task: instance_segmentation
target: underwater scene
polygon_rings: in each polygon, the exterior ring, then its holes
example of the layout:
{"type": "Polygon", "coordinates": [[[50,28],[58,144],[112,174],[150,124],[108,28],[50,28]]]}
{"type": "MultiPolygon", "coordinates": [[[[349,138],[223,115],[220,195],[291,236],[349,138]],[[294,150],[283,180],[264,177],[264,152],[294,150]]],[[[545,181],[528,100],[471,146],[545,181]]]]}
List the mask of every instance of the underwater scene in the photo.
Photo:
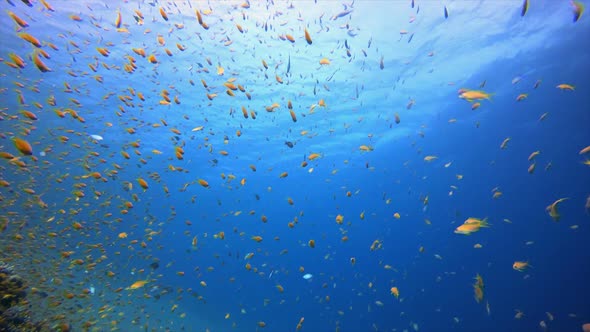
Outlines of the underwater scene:
{"type": "Polygon", "coordinates": [[[584,11],[585,1],[555,0],[280,0],[194,1],[128,0],[124,1],[0,0],[0,331],[354,331],[590,331],[590,21],[584,11]]]}

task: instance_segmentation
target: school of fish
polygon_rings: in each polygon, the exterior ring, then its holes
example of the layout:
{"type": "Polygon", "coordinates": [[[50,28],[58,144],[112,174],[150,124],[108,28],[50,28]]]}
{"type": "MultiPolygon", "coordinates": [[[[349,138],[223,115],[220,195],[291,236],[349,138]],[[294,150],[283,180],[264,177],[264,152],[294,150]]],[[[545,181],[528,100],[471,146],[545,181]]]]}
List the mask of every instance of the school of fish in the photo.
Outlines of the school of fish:
{"type": "MultiPolygon", "coordinates": [[[[199,331],[242,329],[246,331],[281,330],[311,331],[326,316],[333,331],[347,331],[345,319],[387,310],[410,319],[408,330],[418,331],[421,318],[404,312],[404,303],[433,292],[411,286],[408,269],[390,250],[411,224],[420,229],[410,265],[444,263],[441,246],[419,238],[440,234],[452,237],[475,260],[485,261],[489,234],[511,233],[512,220],[489,215],[470,206],[448,206],[454,215],[442,218],[430,213],[432,206],[466,193],[476,184],[445,151],[422,150],[421,143],[429,138],[427,126],[409,128],[416,133],[396,141],[412,150],[413,156],[381,156],[416,178],[419,173],[421,185],[408,188],[406,180],[378,161],[384,132],[400,130],[430,96],[403,96],[404,101],[378,117],[365,111],[365,83],[345,76],[340,68],[358,66],[378,77],[398,64],[385,56],[387,46],[356,38],[359,31],[355,2],[330,2],[320,15],[310,16],[305,9],[320,2],[227,1],[142,1],[69,4],[48,0],[7,0],[0,5],[11,42],[0,45],[0,208],[0,260],[11,263],[30,278],[30,291],[37,318],[47,321],[52,330],[98,331],[138,329],[153,330],[191,330],[191,302],[198,302],[211,318],[199,331]],[[290,319],[278,322],[264,308],[278,310],[289,303],[316,305],[318,310],[280,313],[290,319]],[[447,173],[445,187],[428,186],[427,169],[447,173]],[[302,294],[291,292],[293,274],[302,283],[321,286],[302,294]],[[239,296],[253,283],[264,290],[255,299],[239,296]],[[358,121],[341,123],[333,119],[341,112],[350,112],[358,121]],[[237,296],[223,301],[225,307],[211,306],[225,290],[237,296]],[[380,209],[356,208],[355,202],[377,201],[380,209]],[[362,231],[372,223],[400,231],[362,231]],[[375,183],[374,174],[391,176],[388,184],[375,183]],[[370,275],[374,269],[387,271],[387,280],[370,275]],[[324,271],[308,271],[313,262],[326,265],[324,271]],[[354,145],[347,146],[341,138],[357,134],[354,145]],[[349,296],[349,307],[330,305],[349,296]],[[269,47],[280,48],[279,57],[266,54],[269,47]],[[411,197],[411,204],[400,204],[402,194],[411,197]],[[321,197],[319,188],[329,188],[330,196],[321,197]],[[352,290],[336,285],[353,281],[352,290]],[[355,300],[362,299],[370,304],[357,307],[355,300]],[[335,98],[346,89],[347,99],[335,98]]],[[[463,106],[463,115],[494,110],[495,99],[511,99],[517,112],[543,90],[562,101],[578,93],[575,82],[533,80],[528,87],[521,77],[513,79],[510,92],[494,90],[486,77],[479,77],[479,85],[459,88],[449,82],[446,99],[463,106]]],[[[516,132],[496,136],[489,160],[472,160],[487,172],[515,147],[528,149],[514,165],[516,174],[528,179],[550,175],[556,157],[531,142],[518,141],[516,132]]],[[[502,282],[488,278],[484,268],[471,268],[473,262],[460,262],[429,277],[439,282],[462,275],[454,294],[480,306],[487,315],[495,315],[488,292],[502,282]]],[[[530,208],[537,217],[536,227],[560,227],[575,231],[582,226],[571,220],[572,208],[590,213],[590,196],[564,190],[530,208]]],[[[499,267],[514,280],[527,280],[545,262],[528,257],[523,250],[499,267]]],[[[419,38],[420,0],[408,0],[404,5],[409,20],[400,25],[398,46],[419,38]]],[[[506,200],[519,200],[498,184],[484,203],[501,209],[506,200]]],[[[590,167],[590,145],[569,147],[582,170],[590,167]]],[[[536,2],[527,0],[511,9],[525,22],[536,2]]],[[[442,22],[453,20],[453,6],[436,4],[442,22]]],[[[531,116],[539,127],[559,116],[557,111],[531,116]]],[[[556,319],[549,311],[530,327],[545,329],[556,319]]],[[[574,24],[583,17],[584,3],[570,1],[574,24]]],[[[521,229],[526,221],[514,221],[525,248],[535,245],[521,229]]],[[[515,320],[529,318],[519,307],[510,308],[515,320]]],[[[448,127],[471,118],[459,116],[443,120],[448,127]]],[[[437,57],[434,50],[419,55],[425,61],[437,57]]],[[[485,119],[476,121],[472,134],[485,125],[485,119]]],[[[449,320],[456,324],[469,317],[453,316],[449,320]]],[[[376,323],[369,323],[366,330],[379,330],[376,323]]]]}

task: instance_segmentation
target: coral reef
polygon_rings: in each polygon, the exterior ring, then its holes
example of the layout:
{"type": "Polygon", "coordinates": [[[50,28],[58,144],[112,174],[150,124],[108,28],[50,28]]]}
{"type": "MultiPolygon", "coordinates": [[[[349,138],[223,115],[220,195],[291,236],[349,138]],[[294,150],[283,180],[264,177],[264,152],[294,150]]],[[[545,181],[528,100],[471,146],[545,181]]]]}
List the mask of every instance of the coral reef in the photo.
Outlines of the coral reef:
{"type": "Polygon", "coordinates": [[[11,332],[24,331],[47,331],[48,329],[43,327],[41,323],[34,322],[31,318],[30,312],[27,305],[26,296],[26,290],[27,286],[25,280],[17,274],[12,266],[0,261],[0,331],[7,331],[11,332]]]}

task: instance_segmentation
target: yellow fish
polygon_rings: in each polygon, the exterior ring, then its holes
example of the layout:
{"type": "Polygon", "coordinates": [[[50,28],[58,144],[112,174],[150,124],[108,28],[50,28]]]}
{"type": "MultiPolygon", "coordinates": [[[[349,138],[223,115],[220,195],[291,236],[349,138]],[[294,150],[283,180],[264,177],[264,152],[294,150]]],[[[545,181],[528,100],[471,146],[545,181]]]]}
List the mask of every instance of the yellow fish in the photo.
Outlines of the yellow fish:
{"type": "Polygon", "coordinates": [[[464,99],[470,102],[474,100],[482,100],[484,99],[491,100],[491,94],[485,92],[480,90],[474,90],[462,89],[460,90],[459,91],[459,98],[464,99]]]}
{"type": "Polygon", "coordinates": [[[487,217],[482,220],[477,218],[469,217],[463,224],[459,226],[455,229],[454,233],[458,234],[469,235],[480,230],[480,228],[485,227],[489,227],[489,224],[487,222],[487,217]]]}
{"type": "Polygon", "coordinates": [[[554,221],[559,221],[560,217],[560,215],[558,211],[557,212],[558,204],[568,199],[570,198],[560,198],[550,205],[546,207],[546,210],[548,214],[552,217],[554,221]]]}
{"type": "Polygon", "coordinates": [[[575,87],[569,84],[560,84],[555,87],[562,90],[566,90],[573,91],[575,90],[575,87]]]}
{"type": "Polygon", "coordinates": [[[513,264],[513,269],[517,271],[522,272],[528,268],[529,267],[530,267],[529,263],[524,261],[515,261],[513,264]]]}
{"type": "Polygon", "coordinates": [[[391,287],[390,291],[391,295],[396,296],[394,297],[399,298],[399,293],[400,295],[398,288],[396,287],[391,287]]]}
{"type": "Polygon", "coordinates": [[[149,280],[141,280],[134,282],[131,286],[127,287],[126,290],[134,290],[142,287],[149,282],[147,281],[149,280]]]}

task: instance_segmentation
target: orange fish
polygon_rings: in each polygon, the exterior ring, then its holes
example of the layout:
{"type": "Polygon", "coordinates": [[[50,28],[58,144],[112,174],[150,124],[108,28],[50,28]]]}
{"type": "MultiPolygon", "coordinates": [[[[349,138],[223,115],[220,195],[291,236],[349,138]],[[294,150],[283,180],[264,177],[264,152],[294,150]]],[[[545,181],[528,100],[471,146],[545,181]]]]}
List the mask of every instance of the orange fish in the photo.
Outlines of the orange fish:
{"type": "Polygon", "coordinates": [[[142,287],[150,281],[144,280],[140,280],[135,282],[130,286],[125,289],[127,290],[134,290],[142,287]]]}
{"type": "Polygon", "coordinates": [[[122,19],[121,12],[119,11],[117,11],[117,15],[115,23],[116,28],[120,28],[122,23],[122,19]]]}
{"type": "Polygon", "coordinates": [[[455,229],[454,233],[458,234],[469,235],[480,230],[480,228],[485,227],[489,227],[489,224],[487,222],[487,217],[482,220],[477,218],[470,217],[461,225],[455,229]]]}
{"type": "Polygon", "coordinates": [[[43,4],[43,5],[48,11],[52,11],[53,12],[54,10],[51,5],[44,0],[39,1],[43,4]]]}
{"type": "Polygon", "coordinates": [[[18,151],[25,155],[31,155],[33,154],[32,149],[32,145],[31,147],[30,143],[23,139],[19,138],[14,138],[13,141],[18,151]]]}
{"type": "Polygon", "coordinates": [[[164,10],[162,6],[161,8],[160,6],[159,11],[162,17],[165,21],[168,21],[168,17],[166,12],[164,10]]]}
{"type": "Polygon", "coordinates": [[[491,100],[491,94],[478,90],[473,90],[461,89],[460,91],[459,98],[464,99],[470,102],[474,100],[482,100],[484,99],[491,100]]]}
{"type": "Polygon", "coordinates": [[[513,264],[513,269],[517,271],[522,272],[526,270],[526,269],[530,267],[530,265],[528,262],[522,261],[515,261],[513,264]]]}
{"type": "Polygon", "coordinates": [[[289,111],[293,122],[297,122],[297,118],[295,113],[294,111],[290,109],[289,111]]]}
{"type": "Polygon", "coordinates": [[[12,12],[11,11],[7,11],[8,15],[20,26],[24,28],[29,26],[29,24],[25,21],[12,12]]]}
{"type": "Polygon", "coordinates": [[[141,56],[144,57],[146,56],[145,50],[142,48],[132,48],[133,52],[137,53],[136,54],[141,56]]]}
{"type": "Polygon", "coordinates": [[[575,91],[575,87],[569,84],[560,84],[555,87],[561,90],[575,91]]]}
{"type": "Polygon", "coordinates": [[[203,23],[202,17],[199,10],[197,10],[199,9],[195,10],[198,22],[202,27],[203,23]]]}
{"type": "Polygon", "coordinates": [[[36,120],[38,119],[36,115],[32,112],[24,110],[22,111],[21,112],[22,115],[31,120],[36,120]]]}
{"type": "Polygon", "coordinates": [[[399,292],[398,288],[396,287],[391,287],[390,290],[391,295],[396,296],[394,297],[399,298],[400,293],[399,292]]]}
{"type": "Polygon", "coordinates": [[[554,221],[559,221],[560,217],[560,215],[557,209],[558,208],[558,204],[570,198],[561,198],[557,200],[550,205],[546,207],[546,210],[548,214],[552,217],[554,221]]]}
{"type": "Polygon", "coordinates": [[[312,44],[312,40],[309,33],[307,29],[304,29],[305,38],[308,44],[310,45],[312,44]]]}
{"type": "Polygon", "coordinates": [[[581,16],[584,11],[585,7],[583,3],[579,1],[575,0],[572,0],[571,3],[573,11],[574,16],[573,17],[573,22],[577,22],[581,16]]]}
{"type": "Polygon", "coordinates": [[[105,57],[108,57],[110,52],[109,51],[107,48],[99,47],[96,48],[96,49],[99,53],[105,57]]]}
{"type": "Polygon", "coordinates": [[[39,48],[42,46],[39,40],[28,33],[24,32],[18,34],[19,37],[29,42],[34,45],[34,46],[39,48]]]}
{"type": "Polygon", "coordinates": [[[308,160],[312,161],[320,157],[320,154],[316,153],[312,153],[308,156],[308,160]]]}
{"type": "Polygon", "coordinates": [[[47,72],[52,71],[46,64],[41,61],[39,57],[37,52],[34,52],[32,56],[33,61],[36,67],[42,72],[47,72]]]}
{"type": "Polygon", "coordinates": [[[147,190],[149,186],[148,185],[147,181],[142,178],[138,178],[137,180],[140,186],[145,190],[147,190]]]}

